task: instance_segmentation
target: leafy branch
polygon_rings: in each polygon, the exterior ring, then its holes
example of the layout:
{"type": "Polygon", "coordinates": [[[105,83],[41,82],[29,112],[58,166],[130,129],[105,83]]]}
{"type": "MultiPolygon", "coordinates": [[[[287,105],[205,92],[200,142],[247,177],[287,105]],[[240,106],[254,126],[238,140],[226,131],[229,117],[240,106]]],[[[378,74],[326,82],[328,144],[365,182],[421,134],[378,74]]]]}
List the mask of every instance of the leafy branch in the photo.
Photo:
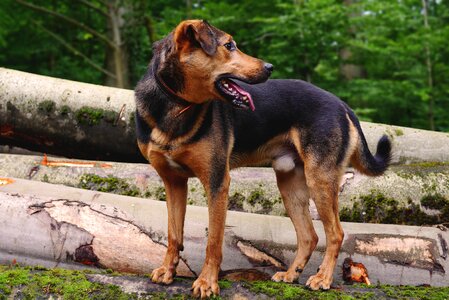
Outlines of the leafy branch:
{"type": "Polygon", "coordinates": [[[116,78],[116,76],[112,73],[101,67],[88,57],[83,54],[78,50],[72,46],[66,41],[61,37],[55,33],[49,30],[34,20],[31,22],[44,32],[51,36],[53,38],[70,51],[77,56],[78,56],[84,59],[89,65],[108,76],[113,77],[111,78],[116,78]]]}
{"type": "Polygon", "coordinates": [[[105,43],[112,48],[117,48],[118,46],[112,41],[103,34],[80,22],[74,19],[59,13],[40,6],[38,6],[23,0],[14,0],[19,4],[29,8],[36,11],[51,15],[65,21],[66,22],[76,26],[90,33],[105,43]]]}

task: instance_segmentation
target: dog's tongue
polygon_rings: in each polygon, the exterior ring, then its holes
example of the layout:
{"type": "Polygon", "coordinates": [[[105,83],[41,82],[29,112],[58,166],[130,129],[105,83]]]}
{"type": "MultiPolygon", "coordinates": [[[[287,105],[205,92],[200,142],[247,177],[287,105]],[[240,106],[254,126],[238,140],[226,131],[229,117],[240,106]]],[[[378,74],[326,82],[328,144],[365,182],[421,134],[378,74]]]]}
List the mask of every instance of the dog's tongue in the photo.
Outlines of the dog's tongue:
{"type": "Polygon", "coordinates": [[[250,104],[250,108],[253,112],[255,109],[255,107],[251,94],[244,90],[238,85],[234,82],[230,80],[229,79],[229,84],[240,94],[247,97],[248,98],[249,106],[250,104]]]}

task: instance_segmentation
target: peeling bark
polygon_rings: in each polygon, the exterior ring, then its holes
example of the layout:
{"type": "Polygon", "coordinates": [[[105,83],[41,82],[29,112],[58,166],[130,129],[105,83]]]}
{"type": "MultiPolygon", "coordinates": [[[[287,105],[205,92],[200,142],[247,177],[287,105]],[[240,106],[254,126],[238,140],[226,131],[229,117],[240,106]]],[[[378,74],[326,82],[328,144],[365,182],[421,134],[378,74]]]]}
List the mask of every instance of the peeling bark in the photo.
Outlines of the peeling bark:
{"type": "Polygon", "coordinates": [[[284,263],[283,263],[274,257],[268,254],[261,251],[252,245],[248,242],[244,241],[238,241],[237,244],[238,249],[245,255],[247,256],[249,260],[253,261],[260,265],[265,266],[274,266],[280,269],[286,270],[284,263]]]}
{"type": "MultiPolygon", "coordinates": [[[[64,200],[61,199],[45,203],[43,208],[57,224],[68,224],[75,226],[84,230],[93,236],[92,242],[88,245],[82,245],[75,250],[75,261],[81,262],[88,265],[97,265],[107,268],[113,269],[121,272],[144,273],[156,266],[161,264],[166,250],[166,246],[158,242],[153,241],[151,237],[131,222],[117,216],[111,216],[92,209],[89,205],[81,202],[64,200]]],[[[194,274],[181,258],[177,271],[178,275],[192,277],[194,274]]]]}

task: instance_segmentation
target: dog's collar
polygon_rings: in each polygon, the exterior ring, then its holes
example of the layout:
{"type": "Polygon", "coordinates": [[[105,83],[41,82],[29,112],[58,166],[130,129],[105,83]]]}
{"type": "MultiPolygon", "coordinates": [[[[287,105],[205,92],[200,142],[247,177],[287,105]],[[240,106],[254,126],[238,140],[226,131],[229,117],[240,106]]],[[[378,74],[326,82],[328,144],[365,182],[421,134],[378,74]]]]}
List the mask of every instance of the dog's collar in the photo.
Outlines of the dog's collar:
{"type": "Polygon", "coordinates": [[[185,107],[179,111],[176,115],[176,117],[178,117],[194,106],[194,103],[189,102],[176,94],[177,93],[167,85],[163,79],[158,76],[157,72],[154,71],[154,66],[152,67],[153,71],[154,77],[158,86],[163,92],[166,96],[172,99],[177,103],[185,107]]]}

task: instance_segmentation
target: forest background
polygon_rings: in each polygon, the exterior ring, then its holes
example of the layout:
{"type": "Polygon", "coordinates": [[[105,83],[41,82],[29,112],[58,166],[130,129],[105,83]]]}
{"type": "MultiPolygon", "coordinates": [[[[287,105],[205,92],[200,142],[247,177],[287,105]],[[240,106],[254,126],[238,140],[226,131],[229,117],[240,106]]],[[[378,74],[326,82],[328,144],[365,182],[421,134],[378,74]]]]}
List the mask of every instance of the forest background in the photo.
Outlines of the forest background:
{"type": "Polygon", "coordinates": [[[152,43],[169,33],[181,20],[193,18],[206,19],[213,25],[233,35],[242,51],[270,62],[276,67],[272,78],[296,78],[308,81],[334,93],[351,106],[362,120],[390,124],[449,132],[449,1],[443,0],[298,0],[286,1],[248,0],[244,1],[226,0],[38,0],[0,0],[0,66],[54,77],[132,89],[145,71],[152,54],[152,43]]]}

